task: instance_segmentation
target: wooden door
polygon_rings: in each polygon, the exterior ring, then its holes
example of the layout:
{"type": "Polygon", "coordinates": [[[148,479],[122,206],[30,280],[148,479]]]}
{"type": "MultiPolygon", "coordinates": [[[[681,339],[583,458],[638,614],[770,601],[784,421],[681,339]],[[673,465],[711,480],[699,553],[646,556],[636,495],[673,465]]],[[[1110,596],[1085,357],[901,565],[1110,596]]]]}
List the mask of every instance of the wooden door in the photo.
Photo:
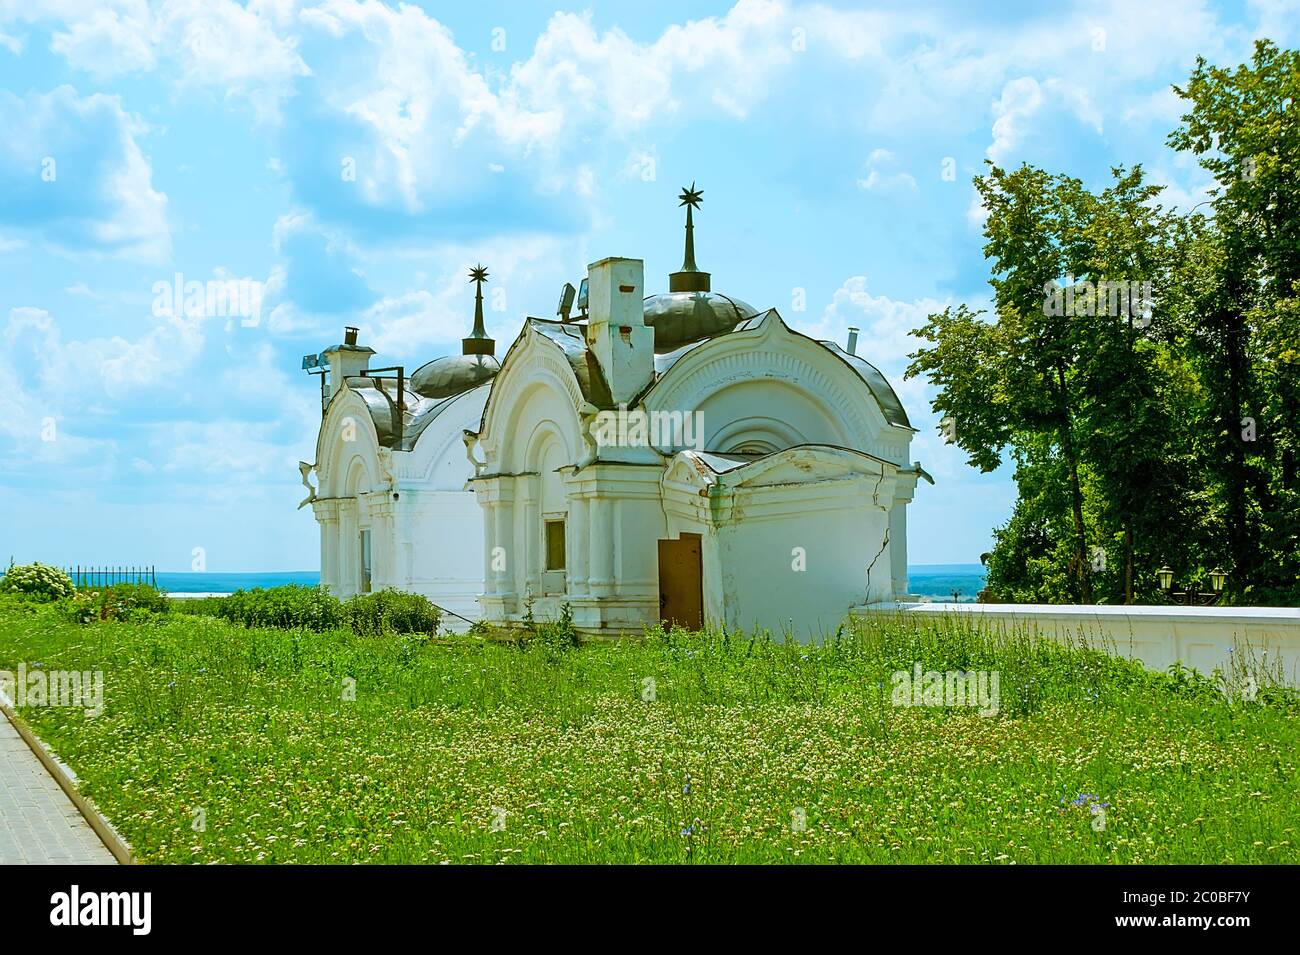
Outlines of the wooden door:
{"type": "Polygon", "coordinates": [[[688,629],[698,630],[703,627],[702,570],[702,547],[700,535],[683,533],[678,540],[658,540],[658,561],[661,620],[666,627],[675,624],[688,629]]]}

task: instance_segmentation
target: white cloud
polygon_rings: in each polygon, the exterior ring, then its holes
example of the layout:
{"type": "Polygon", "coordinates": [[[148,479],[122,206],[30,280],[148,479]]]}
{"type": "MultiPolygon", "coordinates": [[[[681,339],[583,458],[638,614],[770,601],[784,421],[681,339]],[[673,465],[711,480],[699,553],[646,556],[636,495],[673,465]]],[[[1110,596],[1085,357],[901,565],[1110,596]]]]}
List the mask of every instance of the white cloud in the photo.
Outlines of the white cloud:
{"type": "Polygon", "coordinates": [[[53,32],[50,48],[77,68],[84,70],[97,80],[104,81],[117,75],[152,70],[156,64],[153,36],[156,25],[146,3],[132,3],[119,10],[106,6],[89,12],[85,17],[71,22],[66,31],[53,32]]]}
{"type": "Polygon", "coordinates": [[[159,44],[177,70],[175,78],[178,85],[220,91],[224,97],[247,98],[260,118],[275,119],[285,98],[292,94],[294,80],[311,72],[295,50],[295,40],[277,32],[277,21],[283,21],[285,12],[272,5],[251,3],[247,6],[228,0],[168,0],[158,16],[159,44]]]}
{"type": "Polygon", "coordinates": [[[917,181],[911,174],[903,171],[889,171],[898,164],[894,153],[882,148],[877,148],[873,150],[863,168],[865,175],[858,178],[857,183],[862,190],[883,193],[914,193],[918,191],[917,181]]]}
{"type": "MultiPolygon", "coordinates": [[[[986,154],[992,162],[1006,169],[1029,163],[1052,171],[1069,170],[1086,177],[1103,171],[1094,161],[1110,152],[1104,138],[1104,115],[1094,104],[1091,94],[1082,86],[1053,77],[1041,81],[1026,74],[1007,82],[991,108],[994,119],[991,130],[992,138],[986,154]]],[[[976,195],[967,210],[967,222],[972,225],[981,225],[988,215],[976,195]]],[[[1121,162],[1140,160],[1140,154],[1129,153],[1121,162]]]]}
{"type": "Polygon", "coordinates": [[[167,197],[153,188],[152,169],[135,139],[146,129],[140,121],[124,111],[118,97],[96,93],[82,98],[71,86],[61,86],[47,94],[33,93],[22,99],[0,90],[0,127],[6,130],[6,144],[0,148],[0,214],[11,229],[29,231],[60,249],[124,255],[154,261],[163,259],[170,253],[170,233],[166,217],[167,197]]]}

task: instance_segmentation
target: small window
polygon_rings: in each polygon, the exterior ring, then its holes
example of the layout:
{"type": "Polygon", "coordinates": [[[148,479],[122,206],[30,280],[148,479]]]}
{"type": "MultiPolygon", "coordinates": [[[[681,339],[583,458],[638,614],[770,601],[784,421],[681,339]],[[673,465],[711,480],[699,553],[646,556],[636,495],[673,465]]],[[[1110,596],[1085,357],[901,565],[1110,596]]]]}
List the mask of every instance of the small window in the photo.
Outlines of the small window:
{"type": "Polygon", "coordinates": [[[371,532],[363,529],[360,533],[360,573],[359,590],[362,594],[371,592],[372,576],[371,551],[371,532]]]}
{"type": "Polygon", "coordinates": [[[545,533],[545,554],[546,560],[545,569],[549,571],[564,570],[566,557],[565,548],[565,520],[549,520],[544,523],[545,533]]]}

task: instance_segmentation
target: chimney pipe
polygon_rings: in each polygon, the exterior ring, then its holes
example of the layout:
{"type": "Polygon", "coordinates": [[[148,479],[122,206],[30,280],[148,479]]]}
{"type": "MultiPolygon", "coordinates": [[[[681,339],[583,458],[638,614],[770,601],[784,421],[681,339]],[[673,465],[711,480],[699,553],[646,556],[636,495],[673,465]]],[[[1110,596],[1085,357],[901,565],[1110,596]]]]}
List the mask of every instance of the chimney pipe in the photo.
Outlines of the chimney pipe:
{"type": "Polygon", "coordinates": [[[848,337],[846,350],[849,355],[856,355],[856,350],[859,328],[851,326],[848,329],[848,337]]]}
{"type": "Polygon", "coordinates": [[[328,397],[335,395],[343,388],[347,378],[357,376],[367,369],[374,351],[368,347],[357,345],[359,328],[352,326],[345,326],[345,339],[343,344],[333,346],[320,354],[320,361],[328,370],[328,397]]]}
{"type": "Polygon", "coordinates": [[[643,260],[612,257],[588,265],[589,316],[585,334],[587,344],[597,359],[614,403],[631,403],[654,379],[654,329],[644,323],[644,298],[643,260]]]}

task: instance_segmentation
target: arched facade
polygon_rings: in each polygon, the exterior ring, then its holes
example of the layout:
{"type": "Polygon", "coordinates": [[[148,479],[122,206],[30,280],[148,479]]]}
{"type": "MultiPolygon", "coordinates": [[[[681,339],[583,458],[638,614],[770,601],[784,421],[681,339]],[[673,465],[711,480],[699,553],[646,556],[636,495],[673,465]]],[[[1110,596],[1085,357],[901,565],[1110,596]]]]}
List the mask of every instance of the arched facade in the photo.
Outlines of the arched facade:
{"type": "Polygon", "coordinates": [[[478,426],[489,389],[485,384],[433,402],[414,394],[403,395],[402,431],[395,436],[391,432],[395,396],[388,385],[366,377],[348,377],[328,400],[318,437],[315,470],[318,482],[312,503],[321,531],[321,583],[340,597],[389,588],[424,594],[449,612],[446,623],[461,628],[479,616],[478,596],[482,590],[482,512],[465,483],[474,471],[465,454],[464,431],[478,426]]]}
{"type": "MultiPolygon", "coordinates": [[[[794,630],[805,638],[834,628],[854,605],[901,596],[906,590],[905,507],[921,472],[906,461],[913,429],[890,418],[869,381],[838,349],[792,331],[773,310],[737,323],[734,328],[663,355],[636,353],[636,315],[611,291],[608,302],[594,302],[587,326],[530,319],[506,357],[485,406],[481,427],[467,439],[476,470],[470,482],[484,511],[484,617],[506,623],[557,617],[567,604],[578,627],[594,633],[634,632],[665,617],[665,576],[679,577],[700,590],[694,625],[794,630]],[[645,440],[607,441],[608,434],[639,435],[636,427],[610,424],[643,415],[645,440]],[[819,568],[815,576],[794,565],[809,559],[819,568]]],[[[608,259],[592,267],[591,288],[637,290],[639,263],[608,259]],[[618,278],[604,280],[594,272],[607,262],[618,278]]]]}
{"type": "Polygon", "coordinates": [[[606,258],[588,267],[588,311],[580,321],[529,319],[498,366],[479,317],[462,356],[430,362],[408,379],[377,378],[365,367],[371,351],[351,343],[330,350],[332,384],[317,445],[315,512],[321,526],[322,580],[340,595],[391,586],[423,593],[464,620],[481,618],[508,626],[557,617],[568,608],[578,629],[591,633],[624,634],[661,622],[793,633],[805,639],[832,632],[853,607],[906,595],[906,509],[922,470],[907,458],[913,430],[890,384],[864,359],[790,329],[774,310],[756,313],[741,301],[710,292],[707,273],[683,267],[667,296],[646,296],[640,260],[606,258]]]}

